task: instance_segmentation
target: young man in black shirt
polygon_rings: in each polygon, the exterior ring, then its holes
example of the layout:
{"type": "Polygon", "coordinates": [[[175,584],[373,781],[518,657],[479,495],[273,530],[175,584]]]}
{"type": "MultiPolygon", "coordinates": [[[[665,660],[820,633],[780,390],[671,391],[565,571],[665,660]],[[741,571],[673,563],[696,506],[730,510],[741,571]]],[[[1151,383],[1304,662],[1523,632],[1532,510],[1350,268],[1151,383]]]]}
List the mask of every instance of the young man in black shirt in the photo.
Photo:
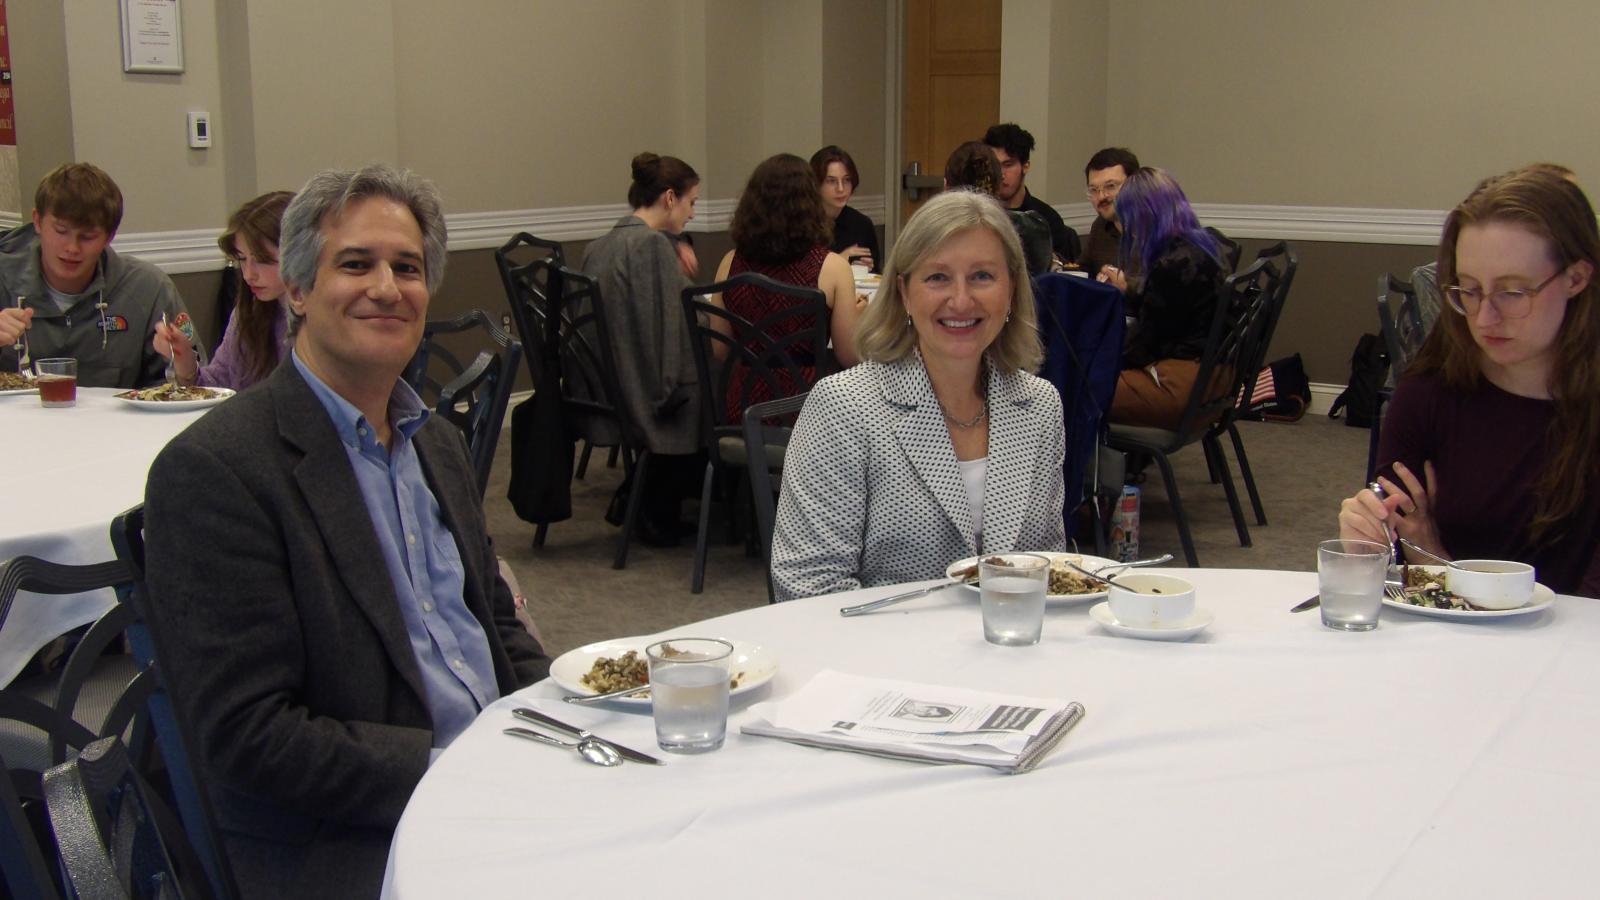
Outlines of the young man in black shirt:
{"type": "Polygon", "coordinates": [[[1054,255],[1066,263],[1076,262],[1080,254],[1080,242],[1077,234],[1049,204],[1031,195],[1023,183],[1030,166],[1030,157],[1036,142],[1031,134],[1013,122],[990,126],[982,141],[993,150],[1001,165],[1002,181],[997,193],[999,199],[1006,208],[1016,210],[1030,210],[1038,213],[1050,226],[1054,255]]]}

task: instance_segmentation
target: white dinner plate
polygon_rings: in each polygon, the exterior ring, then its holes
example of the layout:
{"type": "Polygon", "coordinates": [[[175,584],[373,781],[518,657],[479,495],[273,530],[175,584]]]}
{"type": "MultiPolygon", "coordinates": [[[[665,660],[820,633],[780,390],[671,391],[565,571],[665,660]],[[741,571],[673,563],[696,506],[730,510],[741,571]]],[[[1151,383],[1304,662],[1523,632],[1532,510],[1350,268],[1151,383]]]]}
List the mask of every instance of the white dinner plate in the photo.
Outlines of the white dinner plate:
{"type": "Polygon", "coordinates": [[[1540,612],[1550,607],[1555,602],[1555,594],[1549,587],[1535,583],[1533,595],[1529,603],[1521,607],[1503,610],[1442,609],[1420,606],[1394,600],[1385,595],[1383,599],[1384,605],[1402,611],[1419,615],[1446,619],[1466,621],[1521,616],[1540,612]]]}
{"type": "Polygon", "coordinates": [[[133,391],[121,392],[113,396],[118,400],[135,408],[155,412],[186,412],[215,406],[234,396],[236,392],[226,388],[206,388],[218,395],[209,399],[197,400],[156,401],[135,399],[133,391]]]}
{"type": "MultiPolygon", "coordinates": [[[[565,690],[576,695],[592,695],[599,692],[581,683],[581,676],[588,674],[596,660],[602,657],[618,657],[630,650],[637,651],[642,658],[646,647],[667,637],[657,635],[628,637],[592,643],[569,651],[556,658],[551,664],[550,677],[565,690]]],[[[729,641],[734,647],[729,673],[738,680],[738,687],[731,689],[731,696],[738,696],[754,690],[772,679],[778,668],[776,657],[766,647],[730,638],[721,638],[729,641]]],[[[648,696],[634,696],[608,702],[649,708],[651,701],[648,696]]]]}
{"type": "MultiPolygon", "coordinates": [[[[1050,558],[1053,564],[1057,559],[1068,558],[1077,560],[1079,565],[1092,571],[1108,566],[1117,565],[1116,561],[1092,555],[1044,551],[1025,551],[1050,558]]],[[[1077,594],[1046,594],[1046,600],[1059,603],[1075,603],[1106,598],[1108,592],[1102,591],[1077,594]]],[[[954,578],[957,572],[976,564],[981,557],[968,557],[954,562],[947,566],[946,576],[954,578]]],[[[962,585],[975,599],[980,593],[979,586],[975,584],[962,585]]]]}
{"type": "Polygon", "coordinates": [[[1177,625],[1162,627],[1143,627],[1126,625],[1117,621],[1112,613],[1108,602],[1102,602],[1091,607],[1089,614],[1094,621],[1114,635],[1145,640],[1176,641],[1188,640],[1204,631],[1213,621],[1213,614],[1203,609],[1196,609],[1186,621],[1177,625]]]}

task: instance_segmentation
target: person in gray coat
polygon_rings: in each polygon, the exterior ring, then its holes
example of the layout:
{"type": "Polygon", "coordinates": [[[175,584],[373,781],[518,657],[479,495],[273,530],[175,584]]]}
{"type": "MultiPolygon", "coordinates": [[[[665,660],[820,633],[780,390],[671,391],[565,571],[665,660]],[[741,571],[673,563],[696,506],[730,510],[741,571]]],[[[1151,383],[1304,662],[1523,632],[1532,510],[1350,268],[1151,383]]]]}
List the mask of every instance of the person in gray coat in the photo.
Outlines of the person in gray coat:
{"type": "Polygon", "coordinates": [[[879,290],[859,324],[856,346],[867,362],[817,382],[799,416],[786,455],[771,555],[774,596],[782,600],[941,576],[951,561],[983,553],[1064,549],[1064,428],[1059,395],[1050,384],[1030,374],[1042,361],[1034,303],[1020,240],[995,199],[970,191],[948,191],[929,201],[911,218],[893,249],[879,290]]]}
{"type": "Polygon", "coordinates": [[[162,382],[167,362],[153,347],[153,332],[163,317],[193,342],[195,330],[175,286],[161,270],[144,260],[119,255],[109,247],[123,216],[123,194],[107,173],[89,163],[71,163],[51,171],[38,186],[31,221],[0,236],[0,371],[18,371],[21,352],[32,360],[65,357],[77,358],[78,384],[87,387],[136,388],[162,382]]]}
{"type": "Polygon", "coordinates": [[[670,234],[679,234],[693,217],[699,194],[699,175],[683,160],[646,152],[634,157],[628,200],[634,210],[587,247],[580,269],[598,281],[617,367],[623,407],[644,434],[651,454],[650,471],[645,474],[644,516],[639,526],[641,540],[660,547],[676,544],[680,530],[680,510],[685,487],[699,485],[702,464],[699,390],[689,330],[682,311],[681,292],[689,284],[670,234]]]}

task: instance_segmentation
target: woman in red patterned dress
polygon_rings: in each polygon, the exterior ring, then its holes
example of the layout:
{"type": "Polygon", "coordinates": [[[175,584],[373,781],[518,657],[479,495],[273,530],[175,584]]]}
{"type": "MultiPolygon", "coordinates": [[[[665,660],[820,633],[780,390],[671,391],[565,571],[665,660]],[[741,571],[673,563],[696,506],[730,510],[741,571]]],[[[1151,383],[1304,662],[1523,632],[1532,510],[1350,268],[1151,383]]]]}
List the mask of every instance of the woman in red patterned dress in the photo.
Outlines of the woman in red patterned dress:
{"type": "MultiPolygon", "coordinates": [[[[853,366],[859,359],[854,346],[855,321],[865,301],[856,295],[852,273],[844,257],[829,251],[830,228],[815,176],[806,161],[791,154],[780,154],[763,161],[752,174],[735,211],[729,231],[735,246],[722,260],[716,275],[717,283],[744,272],[756,272],[782,282],[821,289],[827,300],[832,351],[840,366],[853,366]]],[[[795,298],[743,284],[709,300],[749,321],[759,320],[796,302],[795,298]]],[[[775,398],[765,383],[754,383],[746,390],[739,370],[731,378],[726,401],[727,422],[739,422],[745,406],[775,398]]],[[[809,317],[794,317],[775,322],[773,336],[780,337],[815,326],[809,317]]],[[[815,378],[815,365],[806,370],[807,384],[785,386],[784,394],[804,391],[815,378]]],[[[819,360],[829,348],[795,347],[819,360]]],[[[712,325],[731,335],[724,321],[716,318],[712,325]]]]}

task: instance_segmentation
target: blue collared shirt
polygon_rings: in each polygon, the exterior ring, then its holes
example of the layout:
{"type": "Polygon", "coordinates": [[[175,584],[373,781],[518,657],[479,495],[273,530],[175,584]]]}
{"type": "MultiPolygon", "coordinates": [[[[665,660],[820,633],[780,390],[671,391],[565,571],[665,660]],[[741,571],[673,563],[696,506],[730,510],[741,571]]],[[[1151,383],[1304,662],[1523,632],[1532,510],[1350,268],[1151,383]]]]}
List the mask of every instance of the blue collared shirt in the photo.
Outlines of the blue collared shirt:
{"type": "Polygon", "coordinates": [[[465,604],[465,570],[455,540],[428,485],[411,438],[429,416],[418,395],[399,379],[390,395],[388,412],[391,428],[391,448],[385,449],[361,412],[324,383],[293,353],[294,364],[329,414],[347,454],[372,521],[422,679],[433,726],[433,747],[447,747],[499,693],[485,632],[465,604]]]}

